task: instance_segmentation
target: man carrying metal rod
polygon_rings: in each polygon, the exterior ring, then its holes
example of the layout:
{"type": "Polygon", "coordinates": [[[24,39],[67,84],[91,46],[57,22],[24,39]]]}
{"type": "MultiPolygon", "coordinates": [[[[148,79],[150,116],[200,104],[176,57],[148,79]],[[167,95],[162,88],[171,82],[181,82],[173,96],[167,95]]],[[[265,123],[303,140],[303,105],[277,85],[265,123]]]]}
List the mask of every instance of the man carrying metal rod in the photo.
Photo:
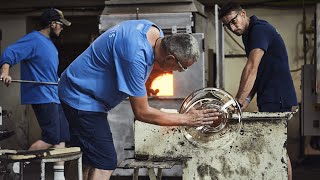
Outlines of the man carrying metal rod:
{"type": "MultiPolygon", "coordinates": [[[[3,82],[8,86],[9,86],[11,82],[21,82],[21,104],[31,104],[36,116],[42,131],[42,135],[41,139],[35,142],[30,146],[29,150],[36,150],[47,149],[52,147],[59,148],[65,148],[65,141],[69,141],[69,135],[68,124],[63,113],[58,96],[58,88],[57,84],[58,80],[58,73],[57,75],[59,61],[58,56],[58,51],[51,39],[52,38],[58,37],[63,29],[63,25],[69,26],[72,24],[65,19],[61,11],[57,9],[50,8],[44,11],[40,18],[40,30],[34,31],[26,35],[16,42],[5,49],[0,59],[1,74],[0,77],[3,82]],[[8,69],[18,63],[21,64],[21,80],[12,80],[8,69]]],[[[64,167],[63,162],[60,162],[54,166],[54,180],[64,180],[64,167]]]]}
{"type": "MultiPolygon", "coordinates": [[[[54,85],[58,85],[58,82],[41,82],[37,81],[23,80],[12,80],[11,78],[11,82],[22,83],[30,83],[39,84],[54,85]]],[[[1,79],[0,77],[0,81],[3,81],[2,77],[1,79]]]]}

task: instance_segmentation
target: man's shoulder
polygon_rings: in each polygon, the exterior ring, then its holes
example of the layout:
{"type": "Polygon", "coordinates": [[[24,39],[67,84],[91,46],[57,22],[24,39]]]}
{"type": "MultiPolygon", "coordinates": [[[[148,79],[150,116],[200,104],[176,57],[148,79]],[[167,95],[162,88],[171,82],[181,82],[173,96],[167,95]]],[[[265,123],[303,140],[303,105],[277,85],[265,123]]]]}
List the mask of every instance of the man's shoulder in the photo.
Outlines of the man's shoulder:
{"type": "Polygon", "coordinates": [[[255,33],[260,32],[258,33],[270,34],[270,35],[276,32],[276,31],[275,27],[271,25],[271,24],[264,20],[257,20],[252,26],[249,31],[250,32],[255,33]]]}
{"type": "Polygon", "coordinates": [[[273,25],[268,22],[268,21],[261,19],[257,18],[259,17],[253,16],[251,17],[250,18],[252,22],[252,27],[255,28],[271,29],[274,29],[273,25]]]}
{"type": "Polygon", "coordinates": [[[20,40],[25,41],[34,41],[34,40],[39,38],[39,32],[35,31],[33,31],[29,33],[22,37],[20,40]]]}
{"type": "Polygon", "coordinates": [[[29,37],[33,37],[38,36],[41,34],[37,31],[32,31],[28,33],[24,36],[29,37]]]}
{"type": "Polygon", "coordinates": [[[23,36],[15,42],[8,47],[12,48],[12,45],[19,45],[17,44],[21,45],[24,44],[29,46],[29,45],[33,44],[36,38],[35,37],[34,33],[32,32],[29,33],[23,36]]]}

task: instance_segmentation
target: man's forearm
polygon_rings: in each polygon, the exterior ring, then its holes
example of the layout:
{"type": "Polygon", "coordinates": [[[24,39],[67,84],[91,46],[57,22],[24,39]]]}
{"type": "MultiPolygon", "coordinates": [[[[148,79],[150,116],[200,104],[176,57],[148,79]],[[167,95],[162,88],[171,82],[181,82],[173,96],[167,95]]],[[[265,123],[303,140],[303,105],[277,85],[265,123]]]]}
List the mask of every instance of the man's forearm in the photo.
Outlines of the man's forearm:
{"type": "Polygon", "coordinates": [[[243,103],[253,88],[257,75],[259,65],[264,54],[264,51],[261,49],[258,48],[251,50],[249,54],[248,60],[246,64],[242,73],[241,79],[238,92],[237,93],[236,97],[240,103],[243,103]]]}
{"type": "Polygon", "coordinates": [[[147,96],[142,97],[129,97],[130,101],[135,117],[139,120],[148,123],[164,126],[192,126],[196,127],[197,126],[210,125],[219,118],[220,114],[216,109],[209,109],[197,110],[189,111],[188,114],[169,113],[161,111],[152,107],[150,107],[147,101],[147,96]]]}
{"type": "Polygon", "coordinates": [[[256,71],[252,70],[251,68],[245,67],[242,74],[240,83],[238,91],[236,97],[240,103],[244,102],[245,100],[249,95],[253,88],[256,77],[256,71]]]}
{"type": "Polygon", "coordinates": [[[164,126],[177,126],[186,125],[186,124],[184,120],[185,119],[187,118],[182,118],[182,116],[186,116],[176,113],[166,113],[152,107],[149,107],[141,113],[135,113],[136,118],[138,118],[138,120],[148,123],[164,126]]]}

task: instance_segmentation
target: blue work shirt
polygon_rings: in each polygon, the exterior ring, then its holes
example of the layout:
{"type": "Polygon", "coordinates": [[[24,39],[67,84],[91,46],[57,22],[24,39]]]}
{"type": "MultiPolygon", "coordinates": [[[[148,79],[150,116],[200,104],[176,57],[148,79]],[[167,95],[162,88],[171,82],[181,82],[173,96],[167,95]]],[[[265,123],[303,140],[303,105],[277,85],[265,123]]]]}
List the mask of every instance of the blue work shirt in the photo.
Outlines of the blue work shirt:
{"type": "MultiPolygon", "coordinates": [[[[57,73],[59,61],[58,56],[58,52],[56,48],[51,39],[45,36],[38,31],[33,31],[20,39],[15,43],[7,47],[4,51],[0,59],[0,67],[6,63],[12,66],[20,62],[21,80],[27,80],[43,82],[58,82],[58,77],[57,73]]],[[[32,104],[55,103],[60,103],[58,96],[58,85],[47,85],[28,83],[21,83],[21,104],[32,104]]]]}
{"type": "Polygon", "coordinates": [[[255,16],[250,17],[250,22],[248,30],[248,33],[243,35],[242,38],[245,47],[246,55],[249,56],[250,51],[256,48],[261,48],[264,52],[264,54],[259,65],[258,70],[257,77],[254,86],[256,90],[257,94],[257,101],[258,107],[266,103],[281,103],[282,107],[289,107],[297,105],[297,99],[295,90],[292,78],[290,72],[288,61],[288,57],[286,49],[284,42],[282,38],[275,28],[266,21],[259,19],[255,16]]]}
{"type": "MultiPolygon", "coordinates": [[[[153,49],[147,38],[147,33],[151,26],[157,26],[152,22],[145,20],[129,20],[121,23],[111,28],[102,34],[78,57],[70,65],[62,74],[59,84],[59,96],[62,101],[73,108],[86,111],[103,112],[107,112],[117,105],[122,101],[129,96],[141,97],[146,95],[145,83],[153,67],[154,59],[153,49]]],[[[161,36],[164,34],[159,28],[161,36]]]]}

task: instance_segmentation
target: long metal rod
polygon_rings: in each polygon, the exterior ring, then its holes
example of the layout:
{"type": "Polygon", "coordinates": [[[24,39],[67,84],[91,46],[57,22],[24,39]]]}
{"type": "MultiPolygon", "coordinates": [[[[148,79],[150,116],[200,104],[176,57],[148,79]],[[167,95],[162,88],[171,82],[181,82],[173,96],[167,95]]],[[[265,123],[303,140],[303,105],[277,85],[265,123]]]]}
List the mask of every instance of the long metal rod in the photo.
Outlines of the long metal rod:
{"type": "MultiPolygon", "coordinates": [[[[53,85],[58,85],[58,83],[56,82],[41,82],[37,81],[23,80],[11,80],[11,82],[22,83],[31,83],[38,84],[53,85]]],[[[0,78],[0,81],[2,81],[2,78],[0,78]]]]}

